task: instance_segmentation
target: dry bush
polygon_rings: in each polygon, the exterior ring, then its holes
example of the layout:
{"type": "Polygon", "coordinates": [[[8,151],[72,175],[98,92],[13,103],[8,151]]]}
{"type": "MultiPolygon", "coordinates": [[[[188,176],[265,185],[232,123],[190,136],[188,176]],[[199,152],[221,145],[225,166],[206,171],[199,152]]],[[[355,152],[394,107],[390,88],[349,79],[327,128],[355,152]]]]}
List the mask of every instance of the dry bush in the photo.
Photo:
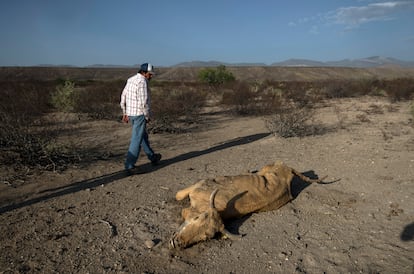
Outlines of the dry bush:
{"type": "Polygon", "coordinates": [[[381,88],[381,84],[382,82],[376,79],[344,80],[334,80],[320,81],[279,81],[281,82],[273,81],[274,82],[267,81],[265,85],[281,90],[284,97],[293,100],[302,107],[311,106],[322,102],[326,99],[338,98],[357,97],[365,95],[382,96],[386,93],[381,88]]]}
{"type": "Polygon", "coordinates": [[[279,112],[265,118],[265,123],[267,128],[272,134],[277,135],[284,138],[293,137],[301,137],[322,134],[325,129],[320,125],[316,123],[314,118],[315,114],[314,110],[308,107],[303,107],[296,103],[290,102],[291,103],[286,103],[281,107],[279,112]]]}
{"type": "Polygon", "coordinates": [[[310,82],[303,82],[293,81],[291,82],[282,82],[279,84],[283,89],[283,93],[285,98],[289,99],[295,102],[298,106],[303,107],[311,106],[319,101],[319,99],[316,95],[317,93],[315,89],[314,83],[310,82]]]}
{"type": "Polygon", "coordinates": [[[74,110],[75,112],[85,114],[89,117],[95,119],[116,119],[120,114],[120,109],[119,102],[121,93],[125,84],[125,81],[114,80],[116,81],[102,81],[94,82],[91,81],[80,83],[77,89],[74,110]]]}
{"type": "Polygon", "coordinates": [[[356,97],[371,94],[373,91],[373,80],[368,80],[365,79],[361,80],[336,80],[328,81],[324,82],[323,93],[326,98],[343,98],[356,97]]]}
{"type": "Polygon", "coordinates": [[[388,97],[391,102],[395,102],[405,100],[410,100],[414,98],[414,79],[404,78],[398,78],[400,79],[395,79],[381,82],[380,85],[381,88],[384,89],[388,97]]]}
{"type": "Polygon", "coordinates": [[[371,79],[349,80],[339,80],[325,81],[321,87],[321,90],[326,98],[333,98],[356,97],[367,95],[374,96],[386,96],[393,102],[412,99],[414,95],[414,79],[408,78],[400,78],[398,79],[387,80],[371,79]]]}
{"type": "Polygon", "coordinates": [[[256,100],[256,104],[255,106],[254,113],[252,114],[263,115],[268,115],[280,111],[280,107],[283,103],[284,100],[283,95],[281,90],[275,89],[270,89],[259,94],[256,100]]]}
{"type": "Polygon", "coordinates": [[[17,170],[25,167],[46,166],[45,161],[52,156],[47,149],[48,145],[54,137],[54,132],[49,132],[46,134],[42,134],[33,129],[42,125],[42,116],[49,111],[48,101],[51,90],[51,82],[46,82],[31,81],[29,82],[13,82],[1,83],[0,120],[0,146],[1,154],[0,161],[2,165],[13,165],[17,170]]]}
{"type": "Polygon", "coordinates": [[[326,98],[331,98],[326,93],[327,87],[327,83],[320,81],[311,82],[297,81],[291,82],[280,82],[278,85],[283,92],[284,97],[294,101],[302,107],[312,107],[318,104],[323,103],[326,98]]]}
{"type": "Polygon", "coordinates": [[[51,83],[47,82],[32,81],[28,82],[0,82],[0,145],[2,150],[10,145],[15,144],[25,146],[26,140],[33,139],[28,137],[26,128],[29,126],[38,125],[43,114],[48,112],[50,108],[48,103],[51,90],[53,90],[51,83]]]}
{"type": "Polygon", "coordinates": [[[309,82],[276,82],[266,81],[262,83],[254,83],[250,85],[249,83],[237,81],[232,84],[223,94],[221,103],[227,106],[233,107],[236,114],[243,115],[268,115],[279,111],[284,102],[294,102],[297,108],[311,108],[316,104],[322,102],[324,98],[320,91],[320,87],[317,84],[309,82]]]}
{"type": "Polygon", "coordinates": [[[0,111],[5,113],[22,114],[26,113],[31,115],[28,119],[34,118],[33,119],[46,112],[50,109],[49,100],[49,94],[55,89],[56,83],[53,81],[26,81],[28,82],[20,81],[4,81],[0,83],[0,111]]]}
{"type": "MultiPolygon", "coordinates": [[[[72,141],[68,141],[63,143],[57,141],[61,135],[66,134],[68,131],[66,118],[68,114],[61,113],[58,118],[52,116],[53,107],[49,104],[51,95],[63,83],[55,81],[24,81],[16,82],[0,82],[0,163],[3,169],[6,169],[12,173],[5,174],[3,180],[7,180],[7,176],[11,178],[22,177],[34,170],[64,170],[71,164],[83,162],[99,156],[99,150],[92,147],[88,148],[80,148],[76,146],[76,136],[72,136],[72,141]]],[[[71,119],[70,123],[74,123],[71,119]]]]}
{"type": "Polygon", "coordinates": [[[235,81],[237,82],[232,83],[231,88],[225,91],[222,96],[221,104],[234,107],[235,114],[243,115],[252,114],[258,110],[256,103],[256,93],[252,89],[248,83],[240,81],[235,81]]]}
{"type": "Polygon", "coordinates": [[[207,97],[207,92],[203,90],[196,90],[182,83],[179,87],[171,87],[166,88],[162,87],[154,87],[151,91],[151,107],[153,114],[153,119],[147,129],[152,133],[166,132],[173,133],[186,132],[190,125],[196,123],[200,118],[201,109],[205,106],[207,97]]]}
{"type": "Polygon", "coordinates": [[[233,112],[238,115],[267,115],[277,111],[283,99],[284,95],[281,89],[270,84],[268,82],[260,84],[257,83],[251,84],[241,81],[236,81],[232,83],[232,86],[228,85],[226,90],[222,94],[221,104],[232,108],[233,112]]]}

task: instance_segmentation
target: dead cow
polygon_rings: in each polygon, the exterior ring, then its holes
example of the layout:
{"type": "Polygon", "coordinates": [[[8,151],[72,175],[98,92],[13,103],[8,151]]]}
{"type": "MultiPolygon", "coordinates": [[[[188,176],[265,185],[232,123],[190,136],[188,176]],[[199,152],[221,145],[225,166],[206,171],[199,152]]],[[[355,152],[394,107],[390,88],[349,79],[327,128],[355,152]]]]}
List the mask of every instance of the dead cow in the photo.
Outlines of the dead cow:
{"type": "Polygon", "coordinates": [[[191,186],[177,192],[176,197],[177,200],[183,200],[188,196],[190,200],[191,206],[182,210],[182,216],[185,221],[179,228],[170,241],[171,248],[180,247],[186,247],[191,245],[214,237],[216,233],[220,233],[231,238],[235,237],[227,232],[224,227],[223,220],[241,217],[250,213],[264,211],[274,210],[279,208],[293,199],[291,191],[291,183],[294,176],[298,176],[302,180],[309,183],[322,183],[322,179],[311,179],[303,175],[299,172],[289,167],[282,162],[278,161],[275,164],[265,166],[256,173],[234,176],[226,176],[203,180],[198,182],[191,186]]]}

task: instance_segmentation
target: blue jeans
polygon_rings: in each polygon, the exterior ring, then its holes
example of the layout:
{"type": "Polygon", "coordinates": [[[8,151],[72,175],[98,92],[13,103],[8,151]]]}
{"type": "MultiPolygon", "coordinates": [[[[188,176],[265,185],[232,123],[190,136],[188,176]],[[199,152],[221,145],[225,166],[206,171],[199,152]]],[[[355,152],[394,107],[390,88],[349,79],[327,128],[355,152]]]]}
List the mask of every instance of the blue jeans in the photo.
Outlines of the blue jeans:
{"type": "Polygon", "coordinates": [[[146,129],[146,120],[144,114],[139,116],[129,116],[129,120],[132,125],[132,134],[130,144],[126,158],[125,165],[125,169],[130,169],[134,167],[138,159],[141,148],[142,147],[149,160],[153,159],[154,152],[150,146],[149,141],[148,135],[146,129]]]}

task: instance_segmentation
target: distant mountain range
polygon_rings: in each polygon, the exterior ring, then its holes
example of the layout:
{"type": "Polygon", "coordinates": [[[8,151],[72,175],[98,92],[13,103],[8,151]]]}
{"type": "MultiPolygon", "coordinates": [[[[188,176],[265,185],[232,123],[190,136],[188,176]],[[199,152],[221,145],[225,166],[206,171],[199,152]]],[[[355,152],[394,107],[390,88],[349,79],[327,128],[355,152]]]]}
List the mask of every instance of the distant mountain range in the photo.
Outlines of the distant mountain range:
{"type": "MultiPolygon", "coordinates": [[[[385,67],[383,66],[393,67],[414,68],[414,61],[403,61],[395,58],[378,56],[372,56],[372,57],[356,59],[346,59],[338,61],[330,61],[324,62],[305,59],[290,59],[280,62],[276,62],[269,65],[262,63],[229,63],[218,61],[192,61],[179,63],[169,67],[215,67],[222,65],[232,67],[265,67],[269,66],[284,67],[347,67],[362,68],[385,67]]],[[[89,65],[84,67],[89,68],[138,68],[140,64],[130,65],[97,64],[89,65]]],[[[58,65],[42,64],[36,66],[43,67],[77,67],[70,65],[58,65]]]]}
{"type": "Polygon", "coordinates": [[[171,66],[174,67],[215,67],[220,65],[231,66],[267,66],[266,64],[262,63],[228,63],[217,61],[193,61],[189,62],[184,62],[171,66]]]}
{"type": "MultiPolygon", "coordinates": [[[[372,57],[357,59],[346,59],[338,61],[332,61],[322,62],[313,60],[301,59],[291,59],[280,62],[276,62],[271,64],[270,66],[291,67],[348,67],[365,68],[374,67],[389,66],[410,67],[414,67],[414,61],[404,61],[390,57],[372,56],[372,57]]],[[[226,63],[218,61],[193,61],[191,62],[185,62],[174,65],[173,67],[214,67],[219,65],[232,66],[269,66],[263,63],[226,63]]]]}

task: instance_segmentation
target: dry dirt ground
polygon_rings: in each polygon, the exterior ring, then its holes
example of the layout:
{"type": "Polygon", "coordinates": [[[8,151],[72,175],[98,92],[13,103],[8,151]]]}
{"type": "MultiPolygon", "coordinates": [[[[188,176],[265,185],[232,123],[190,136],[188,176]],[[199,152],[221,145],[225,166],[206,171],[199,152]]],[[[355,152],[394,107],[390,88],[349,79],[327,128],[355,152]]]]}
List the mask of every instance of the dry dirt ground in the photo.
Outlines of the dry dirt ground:
{"type": "Polygon", "coordinates": [[[390,103],[384,99],[365,97],[330,101],[318,108],[317,119],[326,130],[324,134],[302,138],[281,138],[270,134],[262,118],[233,117],[221,112],[208,112],[196,132],[178,135],[161,134],[150,136],[154,148],[163,154],[163,161],[158,167],[151,167],[143,156],[138,163],[147,172],[127,177],[122,170],[123,157],[129,141],[130,127],[117,121],[81,122],[76,132],[79,142],[92,142],[102,144],[113,156],[86,167],[74,167],[64,172],[34,175],[23,182],[3,182],[0,187],[0,273],[414,273],[414,131],[409,103],[390,103]],[[201,179],[224,175],[234,175],[257,169],[276,160],[281,160],[307,175],[328,176],[327,180],[335,183],[323,185],[314,184],[294,190],[297,196],[292,202],[275,211],[254,214],[226,223],[231,232],[243,235],[240,240],[213,239],[182,250],[168,249],[168,240],[180,225],[180,211],[189,201],[174,201],[175,192],[201,179]]]}

